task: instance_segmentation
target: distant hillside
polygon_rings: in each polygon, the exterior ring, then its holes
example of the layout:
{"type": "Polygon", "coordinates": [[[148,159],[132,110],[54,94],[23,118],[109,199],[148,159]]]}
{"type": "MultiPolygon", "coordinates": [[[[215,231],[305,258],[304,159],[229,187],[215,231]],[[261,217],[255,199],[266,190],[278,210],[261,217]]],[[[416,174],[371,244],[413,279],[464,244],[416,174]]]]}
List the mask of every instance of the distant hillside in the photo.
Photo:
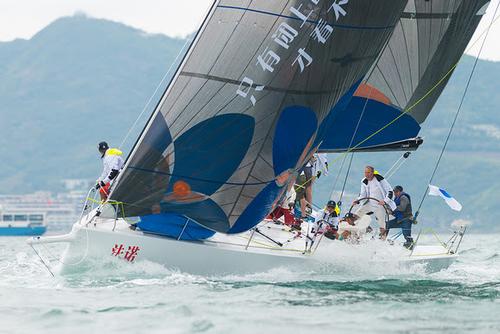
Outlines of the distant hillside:
{"type": "MultiPolygon", "coordinates": [[[[118,23],[78,16],[57,20],[30,39],[0,44],[0,131],[0,153],[3,165],[0,169],[0,188],[2,193],[25,193],[37,190],[58,190],[61,178],[95,178],[100,172],[100,163],[96,149],[97,141],[106,140],[115,145],[119,144],[186,41],[159,35],[151,35],[118,23]]],[[[476,222],[477,228],[500,228],[495,218],[495,209],[500,203],[500,181],[497,176],[500,165],[500,115],[497,111],[500,101],[500,63],[480,61],[463,110],[435,183],[444,187],[461,200],[465,207],[462,214],[455,214],[436,198],[428,198],[421,219],[433,225],[444,226],[455,218],[468,217],[476,222]]],[[[459,102],[473,59],[465,57],[431,116],[424,125],[425,144],[390,181],[394,184],[399,183],[405,186],[417,203],[421,196],[459,102]]],[[[352,194],[358,191],[363,165],[374,164],[382,173],[388,169],[400,155],[399,153],[383,154],[356,154],[346,190],[352,194]]],[[[341,160],[335,155],[331,155],[332,171],[317,188],[315,201],[320,205],[329,195],[341,160]]],[[[159,97],[158,93],[125,147],[129,149],[159,97]]]]}
{"type": "Polygon", "coordinates": [[[0,129],[3,134],[0,138],[0,153],[3,163],[0,173],[0,190],[6,193],[12,192],[21,193],[41,189],[55,189],[59,184],[58,179],[72,177],[85,177],[94,178],[100,167],[96,146],[99,141],[106,140],[116,145],[121,141],[186,41],[159,35],[150,35],[121,24],[79,16],[58,19],[28,41],[20,40],[9,43],[0,43],[0,129]]]}

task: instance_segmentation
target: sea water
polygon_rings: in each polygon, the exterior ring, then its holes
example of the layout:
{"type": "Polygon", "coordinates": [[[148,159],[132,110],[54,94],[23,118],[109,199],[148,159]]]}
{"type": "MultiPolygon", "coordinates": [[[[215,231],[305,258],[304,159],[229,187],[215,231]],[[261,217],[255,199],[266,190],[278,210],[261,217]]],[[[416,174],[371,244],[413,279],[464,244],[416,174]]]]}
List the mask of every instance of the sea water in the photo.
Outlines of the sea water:
{"type": "Polygon", "coordinates": [[[268,272],[242,276],[203,277],[190,275],[170,270],[154,263],[103,262],[94,264],[90,267],[78,268],[68,274],[52,277],[23,238],[1,238],[0,243],[0,333],[260,333],[471,333],[500,333],[500,235],[471,235],[467,236],[462,245],[460,258],[448,269],[437,273],[428,273],[420,266],[405,268],[364,264],[358,256],[340,266],[326,265],[313,271],[300,268],[277,268],[268,272]]]}

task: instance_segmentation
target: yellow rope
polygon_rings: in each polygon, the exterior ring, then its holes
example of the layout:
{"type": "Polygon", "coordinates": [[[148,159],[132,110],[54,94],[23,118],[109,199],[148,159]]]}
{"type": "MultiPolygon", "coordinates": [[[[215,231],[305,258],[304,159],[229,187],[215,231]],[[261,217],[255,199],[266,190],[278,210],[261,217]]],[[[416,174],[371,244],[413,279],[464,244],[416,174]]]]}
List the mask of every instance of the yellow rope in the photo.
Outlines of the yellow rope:
{"type": "Polygon", "coordinates": [[[433,235],[437,241],[441,244],[442,247],[446,248],[446,244],[442,241],[433,229],[429,229],[429,230],[433,235]]]}
{"type": "Polygon", "coordinates": [[[87,200],[94,203],[101,205],[108,204],[113,205],[117,205],[121,212],[121,217],[119,217],[129,224],[131,224],[127,219],[125,216],[124,205],[126,205],[126,203],[119,201],[113,201],[115,200],[108,201],[96,200],[93,198],[91,198],[87,197],[87,200]]]}
{"type": "Polygon", "coordinates": [[[314,176],[312,176],[312,177],[305,181],[304,183],[300,184],[294,184],[294,187],[303,188],[305,189],[307,183],[311,182],[312,181],[317,178],[314,176]]]}
{"type": "Polygon", "coordinates": [[[415,257],[432,256],[439,256],[446,255],[450,256],[450,254],[448,253],[430,253],[426,254],[412,254],[411,257],[415,257]]]}
{"type": "MultiPolygon", "coordinates": [[[[420,236],[416,239],[418,240],[422,234],[431,233],[440,244],[443,248],[447,249],[447,245],[443,242],[441,240],[435,231],[431,228],[426,228],[428,229],[420,230],[419,235],[420,236]]],[[[413,249],[409,257],[418,256],[430,256],[445,255],[449,255],[449,252],[445,253],[433,254],[413,254],[413,249]]],[[[414,247],[416,247],[416,241],[414,244],[414,247]]]]}

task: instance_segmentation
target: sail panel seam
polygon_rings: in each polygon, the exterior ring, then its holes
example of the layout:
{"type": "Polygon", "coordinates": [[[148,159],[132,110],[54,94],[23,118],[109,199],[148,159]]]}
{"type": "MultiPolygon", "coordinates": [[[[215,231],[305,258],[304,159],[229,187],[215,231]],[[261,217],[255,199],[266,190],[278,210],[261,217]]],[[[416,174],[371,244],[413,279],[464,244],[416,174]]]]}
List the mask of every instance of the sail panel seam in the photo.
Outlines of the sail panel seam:
{"type": "MultiPolygon", "coordinates": [[[[284,88],[280,88],[268,86],[266,86],[262,89],[265,91],[283,92],[298,95],[316,95],[336,93],[340,91],[339,89],[327,90],[315,91],[293,90],[284,88]]],[[[205,79],[227,83],[233,84],[239,86],[241,83],[241,79],[240,81],[228,78],[199,73],[189,72],[182,72],[181,75],[186,76],[190,76],[198,78],[205,79]]],[[[251,86],[254,88],[262,85],[255,83],[251,86]]]]}
{"type": "Polygon", "coordinates": [[[144,168],[133,166],[129,166],[128,168],[138,171],[143,172],[154,174],[176,177],[182,179],[186,179],[203,182],[210,183],[241,186],[256,185],[265,185],[270,183],[274,181],[274,179],[268,181],[256,182],[223,182],[215,180],[211,180],[202,178],[180,175],[144,168]]]}
{"type": "MultiPolygon", "coordinates": [[[[226,9],[239,10],[257,13],[267,15],[296,20],[302,21],[303,20],[297,17],[280,14],[261,10],[235,6],[220,5],[216,8],[226,9]]],[[[365,30],[386,30],[394,28],[394,25],[388,26],[379,26],[381,27],[373,26],[358,26],[338,24],[329,24],[333,27],[342,29],[365,30]]],[[[307,20],[308,23],[314,24],[318,24],[319,21],[313,20],[307,20]]]]}
{"type": "Polygon", "coordinates": [[[447,19],[454,15],[456,13],[419,13],[403,12],[401,16],[401,18],[406,19],[447,19]]]}

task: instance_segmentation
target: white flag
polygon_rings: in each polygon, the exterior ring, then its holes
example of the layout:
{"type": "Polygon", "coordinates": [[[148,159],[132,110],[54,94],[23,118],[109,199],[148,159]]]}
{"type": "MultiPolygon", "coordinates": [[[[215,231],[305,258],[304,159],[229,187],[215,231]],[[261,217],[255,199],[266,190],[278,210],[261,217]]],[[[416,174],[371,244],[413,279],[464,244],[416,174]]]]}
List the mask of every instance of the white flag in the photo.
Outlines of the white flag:
{"type": "Polygon", "coordinates": [[[429,195],[434,196],[439,196],[444,199],[450,208],[456,211],[461,211],[462,209],[462,205],[454,198],[447,192],[445,190],[438,187],[437,186],[429,185],[429,195]]]}

